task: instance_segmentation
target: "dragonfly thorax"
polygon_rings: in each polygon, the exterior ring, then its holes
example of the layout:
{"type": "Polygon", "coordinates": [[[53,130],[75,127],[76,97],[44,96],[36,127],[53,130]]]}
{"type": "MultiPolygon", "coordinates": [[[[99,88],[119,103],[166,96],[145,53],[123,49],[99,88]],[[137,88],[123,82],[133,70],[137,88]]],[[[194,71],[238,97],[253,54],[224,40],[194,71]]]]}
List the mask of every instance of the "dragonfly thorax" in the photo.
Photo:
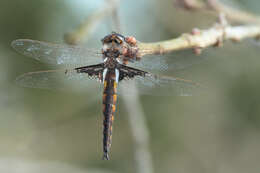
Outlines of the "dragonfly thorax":
{"type": "Polygon", "coordinates": [[[106,57],[104,60],[104,67],[110,69],[115,69],[117,66],[119,62],[118,58],[112,57],[106,57]]]}

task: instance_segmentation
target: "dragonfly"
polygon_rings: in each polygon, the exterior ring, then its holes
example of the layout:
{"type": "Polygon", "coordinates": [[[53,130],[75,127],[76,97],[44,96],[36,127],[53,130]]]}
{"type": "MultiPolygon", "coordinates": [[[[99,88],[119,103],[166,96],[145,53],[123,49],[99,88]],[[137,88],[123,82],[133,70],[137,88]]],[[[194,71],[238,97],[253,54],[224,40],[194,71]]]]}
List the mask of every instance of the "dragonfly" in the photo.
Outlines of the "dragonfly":
{"type": "Polygon", "coordinates": [[[151,63],[149,58],[145,59],[139,55],[150,50],[139,50],[137,40],[132,36],[124,36],[113,31],[112,33],[107,35],[101,40],[102,44],[102,49],[92,49],[81,46],[77,46],[57,44],[34,40],[26,39],[21,39],[15,40],[10,44],[16,51],[24,55],[35,59],[44,63],[67,66],[67,69],[59,69],[43,71],[29,72],[17,77],[16,82],[25,87],[50,89],[62,87],[60,83],[57,82],[58,78],[61,78],[68,81],[74,80],[85,81],[90,84],[93,81],[100,83],[103,87],[103,159],[105,160],[109,160],[109,153],[112,142],[112,126],[116,109],[117,95],[123,92],[122,87],[126,87],[129,95],[131,91],[133,84],[137,87],[138,93],[148,95],[190,95],[185,93],[198,85],[198,84],[191,81],[173,77],[156,75],[147,71],[141,70],[135,67],[149,67],[148,63],[152,64],[151,68],[157,67],[161,69],[165,69],[165,64],[161,63],[159,58],[151,63]],[[73,69],[70,65],[74,65],[73,69]]]}

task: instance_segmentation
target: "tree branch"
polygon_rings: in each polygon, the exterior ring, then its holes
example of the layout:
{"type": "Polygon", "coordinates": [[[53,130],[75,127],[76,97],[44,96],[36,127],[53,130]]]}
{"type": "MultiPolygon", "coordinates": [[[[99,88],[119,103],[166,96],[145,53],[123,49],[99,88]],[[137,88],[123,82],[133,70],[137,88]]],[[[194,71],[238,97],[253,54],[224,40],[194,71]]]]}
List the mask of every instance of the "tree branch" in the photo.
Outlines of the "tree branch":
{"type": "Polygon", "coordinates": [[[219,13],[223,13],[226,15],[227,19],[233,22],[244,23],[251,23],[260,24],[260,17],[256,15],[252,14],[248,12],[233,8],[222,3],[218,0],[174,0],[175,5],[177,5],[177,6],[187,10],[196,10],[209,12],[213,12],[213,14],[218,15],[219,13]]]}
{"type": "Polygon", "coordinates": [[[148,54],[161,54],[179,50],[188,49],[194,49],[195,53],[201,53],[198,51],[207,47],[214,46],[221,46],[224,40],[229,40],[237,42],[247,38],[254,38],[256,39],[260,37],[260,26],[256,25],[252,25],[232,26],[228,25],[223,15],[220,15],[219,22],[212,27],[208,29],[202,30],[194,28],[191,33],[182,34],[180,37],[169,40],[162,41],[158,42],[148,43],[138,42],[138,47],[140,51],[139,56],[141,57],[148,54]]]}

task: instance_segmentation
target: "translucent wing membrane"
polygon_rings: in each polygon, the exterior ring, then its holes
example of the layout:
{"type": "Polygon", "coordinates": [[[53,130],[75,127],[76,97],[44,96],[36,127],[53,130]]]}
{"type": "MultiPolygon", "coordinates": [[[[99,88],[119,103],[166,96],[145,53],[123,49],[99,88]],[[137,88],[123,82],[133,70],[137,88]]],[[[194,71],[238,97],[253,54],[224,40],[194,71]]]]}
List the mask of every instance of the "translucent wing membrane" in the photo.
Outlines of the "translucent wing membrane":
{"type": "MultiPolygon", "coordinates": [[[[90,76],[86,73],[80,73],[73,69],[71,70],[58,70],[40,71],[27,73],[20,76],[16,79],[16,83],[21,86],[25,87],[36,88],[48,89],[63,90],[72,90],[78,89],[82,90],[99,88],[101,90],[102,86],[97,76],[90,76]]],[[[144,77],[140,76],[136,76],[131,79],[126,79],[122,80],[119,84],[119,95],[122,91],[120,87],[127,87],[127,94],[131,94],[134,88],[133,85],[136,85],[138,90],[139,94],[147,95],[164,96],[191,96],[200,85],[191,81],[186,80],[172,77],[164,76],[159,76],[149,73],[144,77]]]]}
{"type": "Polygon", "coordinates": [[[152,56],[145,56],[140,59],[142,60],[131,62],[130,60],[130,65],[136,68],[139,68],[153,70],[159,70],[164,71],[168,69],[169,68],[169,64],[168,66],[166,59],[162,57],[159,55],[160,56],[154,55],[152,56]]]}
{"type": "Polygon", "coordinates": [[[132,85],[136,85],[139,94],[161,96],[159,95],[166,96],[190,96],[194,94],[198,88],[202,87],[197,83],[191,81],[178,78],[171,77],[165,76],[159,76],[149,73],[144,77],[140,76],[135,76],[134,79],[124,80],[120,83],[119,84],[119,88],[120,86],[125,87],[127,87],[128,94],[131,94],[131,92],[133,88],[131,88],[132,85]]]}
{"type": "Polygon", "coordinates": [[[70,70],[56,70],[40,71],[27,73],[17,77],[16,79],[16,83],[21,86],[25,87],[36,88],[49,89],[62,90],[66,90],[70,89],[70,90],[74,87],[78,89],[84,89],[99,88],[100,84],[98,81],[97,77],[93,76],[91,78],[88,74],[84,73],[79,73],[75,70],[74,69],[70,70]]]}
{"type": "MultiPolygon", "coordinates": [[[[195,64],[198,64],[202,62],[207,59],[207,57],[202,55],[198,56],[190,55],[189,53],[185,52],[179,52],[175,53],[167,54],[159,55],[161,54],[155,55],[157,54],[142,56],[140,61],[135,61],[132,63],[130,63],[130,65],[137,68],[141,68],[145,69],[154,70],[164,71],[169,70],[179,70],[187,68],[195,64]]],[[[139,50],[140,52],[138,53],[142,54],[145,52],[149,54],[149,50],[139,50]]],[[[151,50],[150,50],[151,53],[153,51],[151,50]]]]}
{"type": "Polygon", "coordinates": [[[19,40],[14,40],[11,44],[14,49],[20,53],[45,63],[54,64],[82,64],[86,65],[94,63],[97,63],[102,61],[101,57],[102,53],[97,50],[93,49],[87,49],[83,47],[58,44],[49,43],[41,41],[25,39],[17,39],[19,40]]]}

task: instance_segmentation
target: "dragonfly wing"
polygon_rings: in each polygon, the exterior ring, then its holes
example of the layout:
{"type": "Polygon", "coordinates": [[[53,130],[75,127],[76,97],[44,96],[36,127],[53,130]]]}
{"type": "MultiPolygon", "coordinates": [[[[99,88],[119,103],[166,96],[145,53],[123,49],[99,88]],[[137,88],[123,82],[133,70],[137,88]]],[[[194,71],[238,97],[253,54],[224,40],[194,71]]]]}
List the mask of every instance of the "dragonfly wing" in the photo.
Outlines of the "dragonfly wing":
{"type": "Polygon", "coordinates": [[[89,49],[87,49],[79,46],[75,46],[58,44],[49,43],[41,41],[26,39],[17,39],[19,40],[14,40],[11,44],[12,47],[18,52],[24,55],[35,59],[45,63],[54,64],[83,64],[85,65],[93,63],[97,63],[102,61],[101,56],[102,54],[98,52],[100,51],[89,49]]]}
{"type": "Polygon", "coordinates": [[[134,68],[139,68],[151,70],[155,70],[166,71],[169,67],[169,65],[168,65],[166,60],[165,57],[161,57],[160,55],[156,56],[158,55],[153,55],[151,56],[152,55],[148,56],[141,57],[141,59],[137,61],[129,61],[131,66],[136,67],[134,68]]]}
{"type": "Polygon", "coordinates": [[[25,87],[35,88],[50,89],[56,89],[60,90],[71,89],[74,87],[78,89],[95,88],[99,88],[100,84],[100,76],[103,72],[103,68],[101,68],[103,64],[98,64],[96,65],[88,66],[67,70],[69,69],[63,70],[52,70],[44,71],[30,72],[17,77],[16,82],[19,85],[25,87]]]}
{"type": "MultiPolygon", "coordinates": [[[[161,71],[172,70],[180,70],[188,68],[193,65],[201,63],[207,59],[207,56],[202,55],[196,56],[192,55],[191,56],[189,52],[178,52],[174,53],[161,55],[160,54],[156,55],[146,55],[142,57],[141,58],[139,61],[130,62],[130,65],[137,68],[141,68],[151,70],[157,70],[161,71]]],[[[142,52],[142,50],[139,51],[142,52]]]]}
{"type": "Polygon", "coordinates": [[[131,94],[132,87],[130,86],[136,85],[139,93],[142,94],[146,95],[165,96],[171,96],[175,95],[182,96],[191,96],[196,89],[201,87],[201,85],[197,83],[191,81],[173,77],[165,76],[160,76],[156,75],[130,67],[126,66],[122,66],[119,73],[121,73],[120,75],[125,76],[121,80],[119,84],[119,88],[120,90],[120,86],[126,88],[127,88],[128,93],[131,94]]]}

